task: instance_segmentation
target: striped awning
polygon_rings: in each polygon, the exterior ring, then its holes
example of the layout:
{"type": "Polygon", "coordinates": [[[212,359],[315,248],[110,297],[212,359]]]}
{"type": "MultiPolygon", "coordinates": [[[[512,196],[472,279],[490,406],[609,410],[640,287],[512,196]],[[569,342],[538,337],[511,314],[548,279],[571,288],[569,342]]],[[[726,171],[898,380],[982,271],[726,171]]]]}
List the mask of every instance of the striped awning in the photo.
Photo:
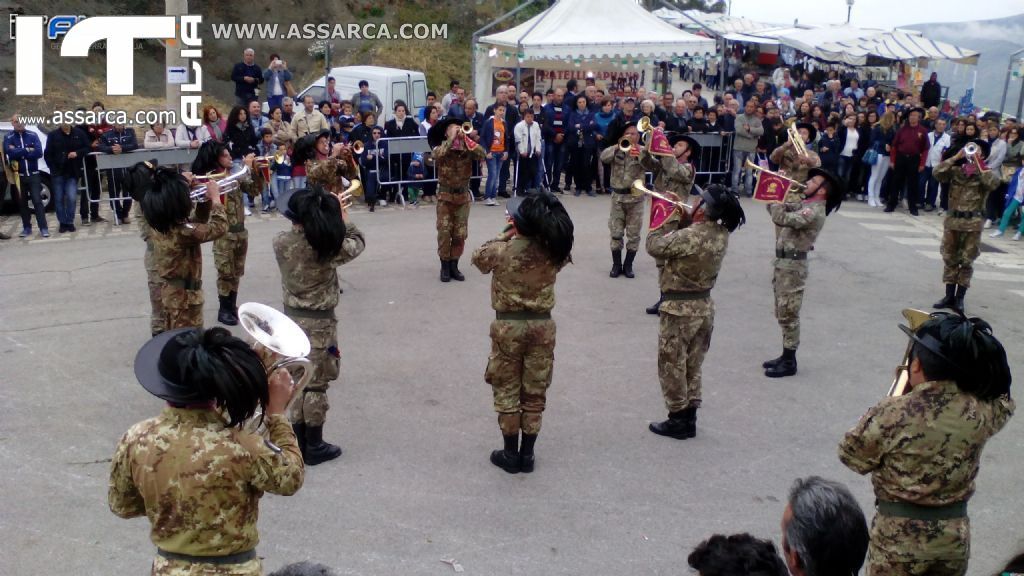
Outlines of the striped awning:
{"type": "Polygon", "coordinates": [[[867,56],[872,56],[890,60],[912,60],[923,59],[940,61],[945,60],[963,64],[976,65],[980,56],[979,52],[960,47],[947,43],[928,39],[918,32],[903,30],[896,30],[859,38],[825,43],[817,46],[823,60],[846,62],[852,64],[859,64],[863,62],[850,62],[849,59],[862,60],[867,56]]]}

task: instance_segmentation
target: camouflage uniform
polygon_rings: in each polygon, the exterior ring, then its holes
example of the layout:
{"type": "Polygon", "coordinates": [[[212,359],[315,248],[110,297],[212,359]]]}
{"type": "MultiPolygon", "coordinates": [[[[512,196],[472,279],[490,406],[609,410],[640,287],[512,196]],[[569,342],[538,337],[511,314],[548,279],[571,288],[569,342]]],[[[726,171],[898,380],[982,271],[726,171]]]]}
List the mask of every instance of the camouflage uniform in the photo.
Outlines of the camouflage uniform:
{"type": "Polygon", "coordinates": [[[224,200],[228,225],[227,233],[214,242],[213,250],[215,265],[217,272],[217,288],[219,296],[227,296],[238,291],[240,279],[244,272],[248,243],[248,233],[244,226],[244,212],[245,202],[241,188],[221,196],[224,200]]]}
{"type": "Polygon", "coordinates": [[[311,342],[309,360],[313,363],[315,372],[305,391],[301,402],[295,401],[290,416],[293,423],[305,423],[310,426],[323,426],[329,406],[327,392],[330,382],[339,377],[340,351],[338,346],[335,310],[339,300],[339,284],[337,268],[357,257],[366,248],[362,232],[353,224],[349,222],[346,226],[346,235],[340,253],[331,261],[321,263],[301,230],[295,228],[279,233],[273,240],[274,251],[281,272],[284,304],[284,312],[301,327],[311,342]]]}
{"type": "MultiPolygon", "coordinates": [[[[793,146],[787,143],[776,148],[771,154],[769,158],[772,163],[779,166],[780,170],[784,172],[787,177],[799,182],[806,182],[809,170],[821,166],[820,158],[818,154],[808,149],[807,156],[811,162],[810,164],[804,164],[799,162],[800,157],[793,146]]],[[[792,186],[789,191],[791,193],[795,190],[792,186]]],[[[791,198],[787,196],[787,202],[791,198]]]]}
{"type": "Polygon", "coordinates": [[[509,240],[491,239],[473,253],[472,262],[483,274],[492,273],[491,290],[492,305],[498,316],[490,325],[491,350],[484,378],[493,388],[494,403],[503,435],[512,436],[520,433],[536,435],[540,431],[546,396],[552,377],[556,329],[555,323],[549,316],[554,304],[554,286],[557,274],[563,266],[552,263],[547,253],[539,243],[530,238],[515,237],[509,240]],[[500,318],[508,313],[519,318],[500,318]]]}
{"type": "Polygon", "coordinates": [[[961,167],[954,164],[954,159],[950,158],[942,162],[934,168],[933,175],[938,182],[949,185],[949,208],[944,219],[944,230],[940,250],[944,262],[943,283],[969,287],[973,272],[973,263],[980,253],[981,235],[983,224],[985,204],[988,192],[998,187],[1000,183],[999,175],[994,170],[977,175],[968,176],[961,167]]]}
{"type": "Polygon", "coordinates": [[[171,330],[179,328],[203,326],[202,258],[201,244],[219,238],[224,235],[228,225],[223,205],[216,202],[197,203],[195,211],[195,222],[175,226],[167,235],[153,230],[149,238],[154,248],[153,253],[154,263],[158,274],[162,280],[161,299],[166,320],[164,330],[171,330]]]}
{"type": "Polygon", "coordinates": [[[826,220],[824,200],[798,203],[776,203],[767,205],[773,222],[777,226],[776,253],[773,282],[775,305],[775,315],[783,332],[783,348],[796,350],[799,344],[800,334],[799,316],[808,272],[807,253],[814,248],[814,243],[826,220]]]}
{"type": "Polygon", "coordinates": [[[680,217],[677,211],[661,227],[649,233],[646,243],[647,252],[664,263],[658,277],[663,300],[659,307],[660,317],[658,364],[659,378],[667,409],[671,414],[691,407],[699,407],[701,403],[701,365],[710,346],[715,309],[710,293],[715,283],[728,245],[729,233],[725,227],[715,222],[700,222],[679,229],[680,217]]]}
{"type": "Polygon", "coordinates": [[[346,178],[350,180],[359,178],[358,171],[352,164],[348,156],[342,158],[332,157],[311,162],[307,170],[307,186],[318,185],[331,194],[339,194],[345,191],[345,187],[342,178],[346,178]]]}
{"type": "Polygon", "coordinates": [[[987,402],[960,391],[954,381],[933,381],[919,384],[903,396],[885,398],[865,414],[839,445],[839,458],[848,467],[861,474],[871,473],[876,500],[882,504],[895,503],[911,509],[896,515],[879,510],[872,523],[868,559],[870,576],[897,575],[962,575],[966,572],[969,555],[969,520],[966,515],[944,519],[914,519],[915,508],[933,508],[966,503],[973,494],[983,448],[987,440],[1003,428],[1014,410],[1014,403],[1007,395],[987,402]]]}
{"type": "Polygon", "coordinates": [[[148,287],[151,306],[151,335],[156,335],[166,330],[167,319],[162,305],[162,290],[163,282],[156,268],[154,246],[151,240],[152,230],[141,211],[141,202],[135,202],[134,207],[134,218],[138,225],[140,236],[146,244],[146,250],[144,258],[144,264],[147,274],[148,287]]]}
{"type": "Polygon", "coordinates": [[[623,237],[626,236],[626,250],[635,252],[639,247],[644,205],[644,196],[640,194],[635,195],[631,193],[632,184],[635,180],[644,178],[644,169],[639,158],[620,151],[615,144],[602,150],[600,157],[602,163],[611,165],[610,184],[613,192],[610,217],[608,223],[611,236],[611,250],[615,251],[623,249],[623,237]]]}
{"type": "MultiPolygon", "coordinates": [[[[258,503],[264,492],[291,496],[303,485],[304,465],[298,445],[288,420],[279,414],[266,418],[270,438],[269,445],[262,436],[227,427],[223,416],[213,409],[186,409],[166,407],[160,416],[135,424],[120,440],[112,460],[107,501],[112,512],[123,519],[147,515],[151,525],[150,539],[159,549],[170,554],[202,557],[227,556],[254,550],[259,540],[257,529],[258,503]]],[[[162,576],[220,575],[255,576],[262,574],[259,557],[243,563],[220,565],[156,556],[151,574],[162,576]]]]}
{"type": "Polygon", "coordinates": [[[438,256],[442,261],[457,260],[463,255],[465,241],[468,236],[468,219],[471,199],[468,188],[474,165],[485,158],[486,153],[481,145],[475,146],[471,151],[463,150],[451,150],[451,140],[447,140],[434,149],[434,156],[438,179],[438,189],[436,213],[438,256]]]}
{"type": "MultiPolygon", "coordinates": [[[[653,171],[655,175],[654,186],[656,191],[673,193],[686,204],[693,186],[695,173],[693,165],[688,162],[680,163],[675,157],[655,156],[645,151],[641,155],[641,163],[645,170],[653,171]]],[[[656,266],[660,270],[664,263],[660,258],[655,257],[656,266]]]]}

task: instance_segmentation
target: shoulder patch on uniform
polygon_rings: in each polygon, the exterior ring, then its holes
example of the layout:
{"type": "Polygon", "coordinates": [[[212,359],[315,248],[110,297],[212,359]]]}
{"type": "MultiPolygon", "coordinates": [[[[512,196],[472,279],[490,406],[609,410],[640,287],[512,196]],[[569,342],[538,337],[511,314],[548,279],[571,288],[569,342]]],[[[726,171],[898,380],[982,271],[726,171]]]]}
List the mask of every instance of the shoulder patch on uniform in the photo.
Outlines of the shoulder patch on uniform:
{"type": "Polygon", "coordinates": [[[268,439],[264,439],[264,445],[276,454],[282,453],[282,449],[268,439]]]}
{"type": "Polygon", "coordinates": [[[806,208],[801,211],[801,215],[805,216],[809,216],[813,215],[813,210],[809,208],[806,208]]]}

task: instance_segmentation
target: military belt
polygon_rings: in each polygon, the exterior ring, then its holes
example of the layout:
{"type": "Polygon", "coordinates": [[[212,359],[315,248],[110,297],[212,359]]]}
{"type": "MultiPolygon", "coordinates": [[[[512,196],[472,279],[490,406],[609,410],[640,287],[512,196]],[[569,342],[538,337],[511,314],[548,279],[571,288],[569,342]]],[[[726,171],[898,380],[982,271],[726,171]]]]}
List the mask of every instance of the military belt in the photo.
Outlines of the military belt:
{"type": "Polygon", "coordinates": [[[551,318],[550,312],[515,311],[508,312],[496,312],[496,320],[546,320],[551,318]]]}
{"type": "Polygon", "coordinates": [[[631,188],[619,189],[612,188],[612,193],[627,195],[632,193],[632,189],[631,188]]]}
{"type": "Polygon", "coordinates": [[[230,233],[237,233],[244,232],[245,230],[244,224],[233,224],[228,227],[227,232],[230,233]]]}
{"type": "Polygon", "coordinates": [[[947,213],[953,218],[968,219],[977,217],[979,218],[984,216],[984,211],[951,211],[947,213]]]}
{"type": "Polygon", "coordinates": [[[202,290],[202,281],[198,279],[191,279],[193,278],[185,279],[178,278],[167,280],[166,283],[171,286],[187,290],[202,290]]]}
{"type": "Polygon", "coordinates": [[[255,549],[235,554],[224,556],[197,556],[166,551],[158,548],[157,553],[160,556],[169,560],[173,560],[196,563],[222,565],[239,564],[258,558],[255,549]]]}
{"type": "Polygon", "coordinates": [[[319,310],[299,308],[296,308],[285,305],[284,310],[285,314],[289,316],[318,319],[332,319],[335,317],[333,309],[319,310]]]}
{"type": "Polygon", "coordinates": [[[942,506],[923,506],[906,502],[895,502],[876,500],[876,506],[878,513],[886,516],[906,518],[924,521],[946,520],[967,517],[967,501],[962,501],[942,506]]]}
{"type": "Polygon", "coordinates": [[[662,292],[662,299],[666,301],[678,301],[699,300],[708,298],[710,296],[711,290],[702,290],[704,291],[686,292],[679,292],[675,291],[667,292],[662,292]]]}
{"type": "Polygon", "coordinates": [[[792,250],[776,249],[776,257],[779,258],[797,260],[807,260],[807,252],[802,251],[792,250]]]}

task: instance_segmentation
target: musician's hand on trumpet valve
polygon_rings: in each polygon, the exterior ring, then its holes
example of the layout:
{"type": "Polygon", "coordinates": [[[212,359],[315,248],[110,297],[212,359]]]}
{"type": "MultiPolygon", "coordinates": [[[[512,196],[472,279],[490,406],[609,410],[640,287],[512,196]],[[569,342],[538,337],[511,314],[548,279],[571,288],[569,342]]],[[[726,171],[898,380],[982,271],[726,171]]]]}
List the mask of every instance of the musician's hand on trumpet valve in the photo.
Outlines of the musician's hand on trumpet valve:
{"type": "Polygon", "coordinates": [[[256,157],[254,153],[250,153],[243,157],[243,162],[251,171],[255,168],[254,166],[256,157]]]}
{"type": "Polygon", "coordinates": [[[267,415],[284,415],[295,388],[295,383],[293,378],[287,369],[283,368],[278,368],[268,379],[268,386],[269,398],[267,406],[267,415]]]}
{"type": "Polygon", "coordinates": [[[210,202],[219,200],[220,194],[220,186],[216,180],[211,180],[206,183],[205,197],[199,201],[210,202]]]}

